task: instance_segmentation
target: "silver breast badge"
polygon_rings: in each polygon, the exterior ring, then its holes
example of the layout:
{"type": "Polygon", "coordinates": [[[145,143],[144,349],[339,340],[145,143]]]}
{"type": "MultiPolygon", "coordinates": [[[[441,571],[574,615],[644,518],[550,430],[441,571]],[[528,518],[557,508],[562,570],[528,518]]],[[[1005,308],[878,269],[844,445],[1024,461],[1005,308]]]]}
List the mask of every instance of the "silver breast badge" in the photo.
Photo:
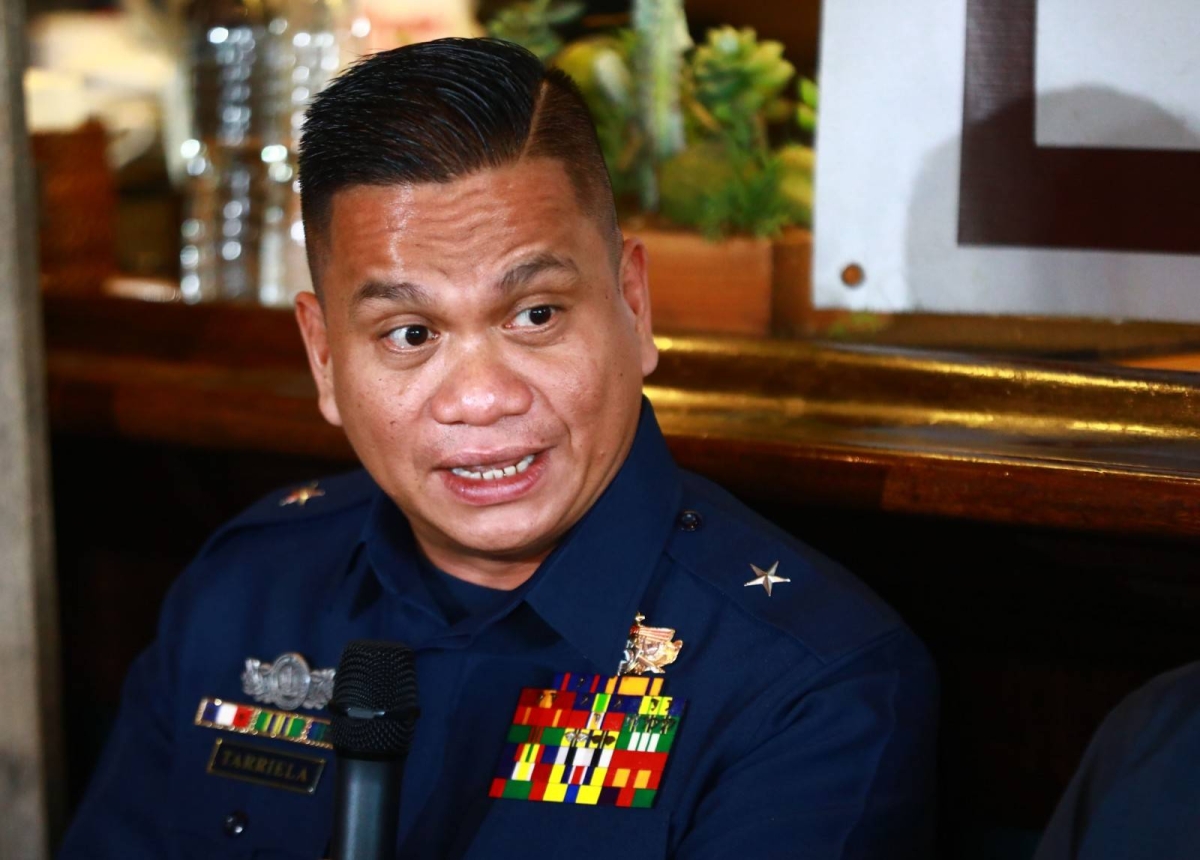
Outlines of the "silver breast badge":
{"type": "Polygon", "coordinates": [[[247,658],[242,676],[243,691],[256,701],[287,710],[294,710],[300,707],[314,709],[324,708],[332,697],[335,669],[310,669],[305,659],[298,653],[284,653],[272,663],[266,663],[254,658],[247,658]]]}

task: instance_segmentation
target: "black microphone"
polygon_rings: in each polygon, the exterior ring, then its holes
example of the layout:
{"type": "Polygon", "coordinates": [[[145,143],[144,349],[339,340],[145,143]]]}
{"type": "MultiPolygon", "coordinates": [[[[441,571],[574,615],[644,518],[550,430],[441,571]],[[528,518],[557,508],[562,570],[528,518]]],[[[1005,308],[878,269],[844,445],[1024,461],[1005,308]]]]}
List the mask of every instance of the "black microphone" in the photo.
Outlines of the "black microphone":
{"type": "Polygon", "coordinates": [[[351,642],[344,649],[335,675],[333,692],[329,707],[332,713],[329,738],[337,756],[332,859],[342,860],[394,860],[403,770],[419,713],[413,651],[401,643],[359,640],[351,642]]]}

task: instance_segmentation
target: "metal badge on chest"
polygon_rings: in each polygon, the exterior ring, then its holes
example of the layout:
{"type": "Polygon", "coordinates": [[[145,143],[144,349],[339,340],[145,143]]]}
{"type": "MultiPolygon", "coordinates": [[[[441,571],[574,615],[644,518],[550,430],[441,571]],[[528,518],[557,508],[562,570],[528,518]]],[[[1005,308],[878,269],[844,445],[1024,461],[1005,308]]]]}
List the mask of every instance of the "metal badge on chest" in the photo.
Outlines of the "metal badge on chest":
{"type": "Polygon", "coordinates": [[[521,692],[498,769],[489,793],[493,798],[638,808],[652,807],[687,702],[662,694],[663,677],[665,667],[676,661],[684,643],[674,639],[675,629],[643,626],[640,612],[630,630],[617,676],[560,673],[551,688],[525,688],[521,692]]]}

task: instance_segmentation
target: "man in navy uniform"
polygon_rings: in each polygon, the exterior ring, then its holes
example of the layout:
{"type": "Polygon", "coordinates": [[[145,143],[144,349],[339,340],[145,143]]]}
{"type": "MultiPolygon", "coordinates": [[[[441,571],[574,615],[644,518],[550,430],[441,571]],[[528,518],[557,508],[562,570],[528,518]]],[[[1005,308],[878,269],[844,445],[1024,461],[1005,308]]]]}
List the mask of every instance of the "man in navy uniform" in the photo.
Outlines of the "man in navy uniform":
{"type": "Polygon", "coordinates": [[[402,640],[415,650],[421,715],[404,776],[397,857],[849,858],[926,856],[930,847],[937,705],[935,673],[924,649],[898,618],[857,580],[673,462],[640,385],[655,366],[645,247],[619,232],[608,177],[586,109],[570,82],[515,46],[484,40],[444,40],[374,55],[344,74],[316,99],[307,117],[300,159],[303,211],[315,293],[299,296],[296,311],[326,419],[344,429],[366,471],[280,492],[252,507],[213,536],[165,601],[157,640],[131,669],[113,736],[63,848],[62,857],[322,857],[331,836],[332,754],[323,738],[331,670],[348,640],[402,640]]]}
{"type": "Polygon", "coordinates": [[[1200,764],[1200,663],[1193,663],[1157,677],[1125,699],[1102,723],[1050,822],[1035,855],[1035,860],[1186,860],[1200,855],[1200,818],[1196,814],[1200,796],[1197,768],[1200,764]]]}

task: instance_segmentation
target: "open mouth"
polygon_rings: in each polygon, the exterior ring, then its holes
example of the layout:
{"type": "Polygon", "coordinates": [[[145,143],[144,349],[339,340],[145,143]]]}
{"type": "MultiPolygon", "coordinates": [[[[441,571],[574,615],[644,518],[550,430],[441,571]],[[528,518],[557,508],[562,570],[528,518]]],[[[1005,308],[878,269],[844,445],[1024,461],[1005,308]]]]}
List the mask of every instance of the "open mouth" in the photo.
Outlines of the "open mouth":
{"type": "Polygon", "coordinates": [[[455,467],[450,470],[452,474],[465,479],[483,481],[492,481],[513,476],[526,471],[536,458],[537,454],[530,454],[516,461],[468,467],[455,467]]]}

